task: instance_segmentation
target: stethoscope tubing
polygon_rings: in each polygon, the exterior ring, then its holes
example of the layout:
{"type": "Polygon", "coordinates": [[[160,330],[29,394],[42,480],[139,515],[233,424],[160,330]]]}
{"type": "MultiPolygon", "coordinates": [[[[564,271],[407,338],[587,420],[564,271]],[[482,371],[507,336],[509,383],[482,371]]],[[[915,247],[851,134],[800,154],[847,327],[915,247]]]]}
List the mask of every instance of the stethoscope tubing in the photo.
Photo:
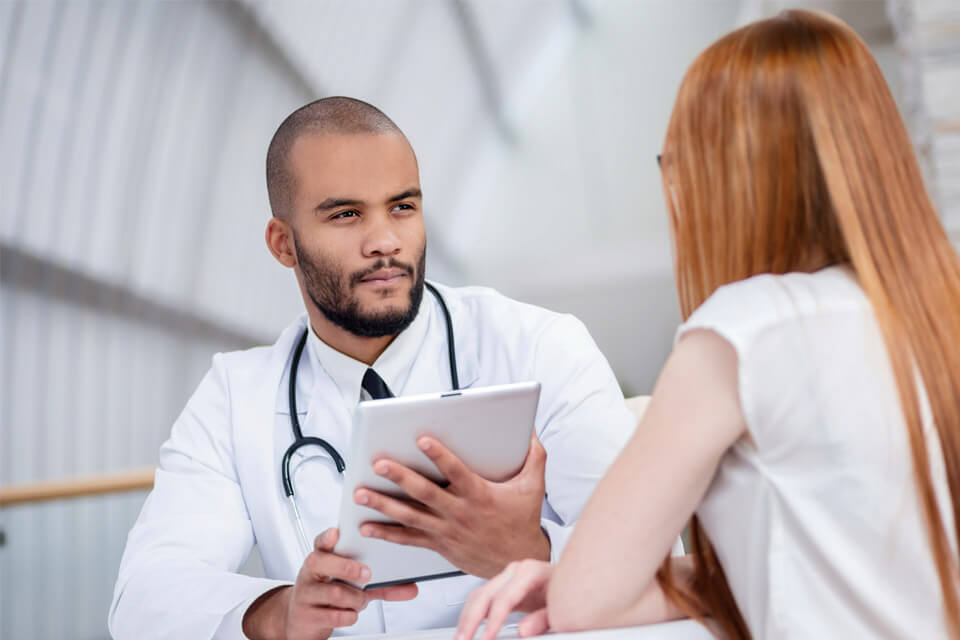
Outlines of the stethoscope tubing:
{"type": "MultiPolygon", "coordinates": [[[[291,503],[298,523],[301,537],[305,547],[310,548],[305,538],[300,514],[294,499],[294,489],[290,471],[290,463],[295,452],[302,447],[312,445],[321,447],[328,453],[335,463],[338,473],[342,474],[345,470],[345,461],[336,448],[322,438],[310,436],[304,437],[302,433],[297,412],[296,395],[296,379],[300,361],[310,330],[309,321],[293,351],[289,380],[288,397],[291,427],[294,439],[282,458],[281,471],[284,493],[291,503]]],[[[440,292],[430,282],[424,282],[424,286],[428,289],[438,302],[444,317],[447,336],[448,352],[452,390],[459,390],[459,382],[452,319],[448,308],[440,292]]]]}

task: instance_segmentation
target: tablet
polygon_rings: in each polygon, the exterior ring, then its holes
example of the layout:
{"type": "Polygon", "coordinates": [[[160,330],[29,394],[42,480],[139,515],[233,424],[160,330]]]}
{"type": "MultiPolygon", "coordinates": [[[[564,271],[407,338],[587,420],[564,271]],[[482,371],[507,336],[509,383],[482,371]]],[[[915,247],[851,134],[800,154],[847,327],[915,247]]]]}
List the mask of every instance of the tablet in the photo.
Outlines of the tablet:
{"type": "Polygon", "coordinates": [[[395,484],[373,472],[372,462],[382,457],[388,457],[439,483],[446,481],[430,460],[417,446],[416,440],[425,434],[434,437],[448,448],[476,473],[492,481],[506,481],[521,469],[529,448],[540,391],[539,382],[523,382],[440,393],[427,394],[360,402],[354,414],[350,450],[345,470],[339,517],[340,536],[333,552],[363,562],[371,569],[371,578],[365,589],[453,576],[463,573],[438,553],[427,549],[401,545],[362,536],[358,527],[365,522],[392,522],[378,511],[356,504],[353,498],[356,488],[365,487],[390,495],[405,495],[395,484]]]}

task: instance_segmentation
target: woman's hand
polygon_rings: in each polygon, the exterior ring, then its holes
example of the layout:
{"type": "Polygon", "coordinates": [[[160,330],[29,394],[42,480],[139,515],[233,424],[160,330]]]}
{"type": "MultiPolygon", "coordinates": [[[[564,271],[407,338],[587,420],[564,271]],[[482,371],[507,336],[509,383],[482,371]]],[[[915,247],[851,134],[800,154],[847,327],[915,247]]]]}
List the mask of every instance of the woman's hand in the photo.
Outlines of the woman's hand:
{"type": "Polygon", "coordinates": [[[554,568],[549,562],[531,560],[511,563],[500,573],[469,595],[458,624],[455,640],[473,640],[475,632],[486,617],[487,623],[481,640],[493,640],[511,612],[516,611],[531,613],[519,623],[518,630],[521,638],[544,633],[549,627],[546,605],[547,588],[554,568]]]}

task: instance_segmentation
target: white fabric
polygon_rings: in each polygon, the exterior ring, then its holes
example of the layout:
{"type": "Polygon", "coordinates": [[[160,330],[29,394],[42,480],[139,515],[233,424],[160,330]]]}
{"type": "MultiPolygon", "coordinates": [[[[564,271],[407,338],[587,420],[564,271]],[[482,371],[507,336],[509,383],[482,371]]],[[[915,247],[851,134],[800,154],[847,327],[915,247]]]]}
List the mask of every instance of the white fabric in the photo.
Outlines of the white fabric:
{"type": "MultiPolygon", "coordinates": [[[[287,328],[273,346],[215,355],[212,366],[173,427],[170,439],[162,446],[155,486],[127,540],[110,614],[110,629],[115,638],[242,638],[241,621],[247,606],[268,589],[294,581],[303,559],[295,524],[280,481],[280,459],[292,440],[286,397],[288,366],[293,347],[307,323],[304,315],[287,328]],[[267,579],[235,574],[257,543],[267,579]]],[[[537,379],[543,384],[534,426],[548,455],[542,523],[549,536],[556,561],[575,520],[596,484],[636,426],[606,361],[579,320],[511,300],[487,288],[441,288],[453,319],[461,388],[537,379]]],[[[348,454],[352,411],[360,399],[360,381],[366,368],[311,338],[298,375],[298,409],[304,434],[322,436],[344,455],[348,454]]],[[[374,366],[396,395],[448,390],[450,381],[443,313],[431,294],[425,292],[419,316],[386,350],[374,366]]],[[[371,603],[354,626],[339,632],[349,634],[395,632],[455,625],[466,596],[481,581],[470,576],[421,583],[419,597],[408,603],[371,603]]],[[[292,463],[296,491],[309,500],[308,535],[336,524],[342,482],[326,454],[305,450],[292,463]]]]}
{"type": "MultiPolygon", "coordinates": [[[[726,453],[698,513],[718,553],[738,604],[755,638],[946,638],[939,585],[916,492],[909,444],[889,360],[869,302],[849,268],[836,266],[811,274],[761,275],[720,288],[679,329],[678,338],[691,329],[712,329],[732,344],[738,355],[740,399],[749,432],[726,453]]],[[[948,498],[940,451],[923,389],[920,406],[924,412],[936,488],[943,506],[948,498]]]]}

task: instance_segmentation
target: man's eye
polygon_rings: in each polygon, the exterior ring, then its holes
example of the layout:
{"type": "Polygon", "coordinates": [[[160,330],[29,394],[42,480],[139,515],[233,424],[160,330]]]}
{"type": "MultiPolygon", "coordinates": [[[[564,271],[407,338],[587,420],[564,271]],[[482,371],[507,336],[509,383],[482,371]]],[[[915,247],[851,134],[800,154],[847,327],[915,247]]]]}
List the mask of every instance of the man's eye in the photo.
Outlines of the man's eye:
{"type": "Polygon", "coordinates": [[[349,210],[347,211],[343,211],[336,214],[331,217],[332,220],[343,219],[356,216],[359,214],[354,210],[349,210]]]}
{"type": "Polygon", "coordinates": [[[413,211],[414,209],[413,205],[406,203],[400,203],[395,205],[393,211],[413,211]]]}

